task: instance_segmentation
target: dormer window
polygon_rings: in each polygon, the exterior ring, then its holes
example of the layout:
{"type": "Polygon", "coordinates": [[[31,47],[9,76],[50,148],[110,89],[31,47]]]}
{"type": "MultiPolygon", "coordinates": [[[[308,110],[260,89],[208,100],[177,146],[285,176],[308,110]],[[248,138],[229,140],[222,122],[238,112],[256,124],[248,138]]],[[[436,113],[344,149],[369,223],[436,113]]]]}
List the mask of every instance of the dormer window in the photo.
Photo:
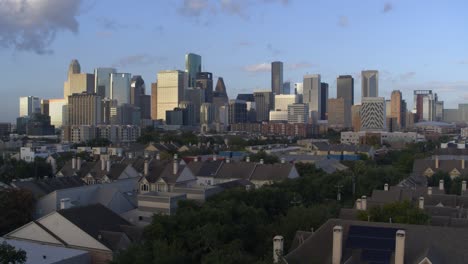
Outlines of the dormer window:
{"type": "Polygon", "coordinates": [[[145,191],[145,192],[149,191],[149,185],[147,184],[142,184],[140,189],[142,190],[140,191],[145,191]]]}

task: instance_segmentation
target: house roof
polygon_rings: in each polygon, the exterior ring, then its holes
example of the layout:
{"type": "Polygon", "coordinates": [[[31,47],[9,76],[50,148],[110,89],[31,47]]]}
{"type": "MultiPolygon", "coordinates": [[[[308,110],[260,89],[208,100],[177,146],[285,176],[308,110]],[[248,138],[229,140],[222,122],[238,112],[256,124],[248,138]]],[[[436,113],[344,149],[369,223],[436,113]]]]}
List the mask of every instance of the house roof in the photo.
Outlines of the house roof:
{"type": "Polygon", "coordinates": [[[224,179],[238,179],[240,178],[250,180],[250,178],[255,168],[256,164],[257,163],[251,162],[246,162],[232,163],[234,162],[227,163],[223,162],[221,167],[218,172],[218,174],[214,177],[224,179]]]}
{"type": "Polygon", "coordinates": [[[202,176],[200,177],[207,176],[212,176],[216,175],[217,171],[219,170],[223,163],[223,161],[219,160],[215,160],[217,161],[196,162],[191,162],[187,165],[192,171],[195,176],[202,176]]]}
{"type": "Polygon", "coordinates": [[[450,172],[454,169],[457,169],[460,173],[461,174],[468,174],[468,160],[465,161],[465,168],[462,168],[462,160],[449,160],[439,159],[438,161],[439,165],[437,169],[436,166],[436,160],[432,159],[418,159],[414,161],[413,168],[413,173],[422,174],[429,168],[435,172],[438,171],[450,172]]]}
{"type": "Polygon", "coordinates": [[[95,204],[82,207],[74,207],[57,211],[61,215],[85,232],[97,240],[104,242],[104,244],[114,250],[118,249],[118,245],[114,243],[117,241],[113,239],[102,239],[102,232],[113,232],[125,234],[126,229],[122,228],[122,226],[132,226],[129,222],[118,215],[106,207],[100,204],[95,204]]]}
{"type": "Polygon", "coordinates": [[[80,179],[79,177],[75,176],[68,177],[58,177],[39,180],[23,181],[17,181],[13,183],[17,188],[24,189],[28,190],[32,192],[36,198],[43,196],[57,190],[69,188],[77,187],[85,185],[85,182],[80,179]]]}
{"type": "Polygon", "coordinates": [[[145,176],[146,180],[151,183],[155,183],[161,176],[161,175],[166,168],[166,167],[170,162],[167,160],[159,160],[153,159],[149,162],[148,167],[148,175],[145,176]]]}
{"type": "MultiPolygon", "coordinates": [[[[405,230],[405,263],[420,263],[417,261],[427,257],[433,263],[465,263],[468,258],[468,251],[465,250],[465,243],[468,239],[468,229],[443,227],[420,225],[414,225],[383,223],[355,221],[335,219],[330,219],[316,231],[301,245],[287,254],[284,258],[290,263],[309,263],[312,261],[319,263],[331,263],[333,236],[333,227],[338,226],[343,226],[343,263],[353,257],[353,263],[366,263],[360,260],[362,249],[353,248],[352,242],[349,238],[350,230],[353,226],[359,235],[367,235],[360,232],[368,229],[384,232],[389,232],[389,236],[396,230],[405,230]],[[433,250],[437,247],[437,251],[433,250]]],[[[392,254],[393,250],[389,256],[389,263],[392,254]]],[[[372,236],[377,235],[373,233],[372,236]]]]}
{"type": "Polygon", "coordinates": [[[250,178],[251,181],[257,180],[260,181],[277,181],[286,180],[294,166],[293,164],[287,163],[277,163],[273,164],[256,164],[255,168],[250,178]]]}

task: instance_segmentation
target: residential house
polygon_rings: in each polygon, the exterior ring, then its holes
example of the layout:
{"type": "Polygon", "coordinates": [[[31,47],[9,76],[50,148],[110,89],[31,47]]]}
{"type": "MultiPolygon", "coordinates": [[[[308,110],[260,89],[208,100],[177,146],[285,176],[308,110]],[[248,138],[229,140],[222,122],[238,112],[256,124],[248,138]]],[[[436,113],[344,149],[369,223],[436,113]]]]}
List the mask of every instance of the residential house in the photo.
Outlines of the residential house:
{"type": "Polygon", "coordinates": [[[96,264],[107,263],[113,260],[114,256],[118,251],[126,249],[131,243],[140,240],[141,236],[141,230],[133,226],[127,221],[103,205],[96,204],[82,207],[73,207],[55,211],[25,225],[5,235],[6,239],[12,239],[45,245],[59,246],[73,249],[84,250],[88,252],[91,256],[91,263],[96,264]]]}

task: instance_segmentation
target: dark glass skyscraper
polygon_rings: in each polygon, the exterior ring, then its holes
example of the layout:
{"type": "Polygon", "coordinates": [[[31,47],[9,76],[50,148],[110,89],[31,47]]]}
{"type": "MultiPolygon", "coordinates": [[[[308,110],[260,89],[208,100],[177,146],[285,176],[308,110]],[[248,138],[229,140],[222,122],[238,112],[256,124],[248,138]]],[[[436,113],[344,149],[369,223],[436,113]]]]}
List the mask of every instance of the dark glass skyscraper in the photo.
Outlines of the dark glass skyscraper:
{"type": "Polygon", "coordinates": [[[344,123],[345,127],[351,127],[352,123],[352,121],[351,108],[354,103],[354,80],[352,76],[350,75],[340,75],[337,79],[337,98],[343,98],[344,100],[344,123]]]}
{"type": "Polygon", "coordinates": [[[201,68],[202,60],[201,56],[196,54],[191,53],[187,53],[185,57],[185,72],[187,72],[188,76],[188,87],[195,87],[196,83],[197,73],[201,72],[201,68]]]}
{"type": "Polygon", "coordinates": [[[320,112],[320,120],[327,120],[327,111],[328,97],[328,93],[329,87],[328,83],[321,83],[320,104],[321,111],[320,112]]]}
{"type": "Polygon", "coordinates": [[[196,85],[195,87],[202,89],[204,92],[204,96],[205,102],[213,103],[213,84],[212,73],[208,72],[198,72],[196,78],[196,85]]]}
{"type": "Polygon", "coordinates": [[[279,61],[276,61],[271,63],[271,80],[272,92],[275,94],[281,94],[283,89],[283,62],[279,61]]]}

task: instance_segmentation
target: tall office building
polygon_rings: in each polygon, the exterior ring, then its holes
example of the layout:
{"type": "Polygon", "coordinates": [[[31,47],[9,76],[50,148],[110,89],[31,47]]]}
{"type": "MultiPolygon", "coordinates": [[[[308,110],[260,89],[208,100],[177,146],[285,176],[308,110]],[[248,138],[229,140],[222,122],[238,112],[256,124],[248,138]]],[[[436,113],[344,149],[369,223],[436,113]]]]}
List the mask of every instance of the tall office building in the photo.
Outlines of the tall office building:
{"type": "Polygon", "coordinates": [[[166,111],[172,110],[178,107],[180,102],[184,100],[185,96],[185,91],[187,88],[187,75],[185,72],[178,70],[170,70],[168,71],[160,71],[157,75],[158,84],[157,85],[157,119],[165,120],[166,116],[166,111]]]}
{"type": "Polygon", "coordinates": [[[294,84],[295,90],[294,88],[295,94],[302,95],[303,93],[303,83],[296,83],[294,84]]]}
{"type": "Polygon", "coordinates": [[[110,93],[110,99],[115,100],[117,101],[118,105],[126,104],[130,104],[131,90],[131,74],[129,73],[112,73],[110,76],[111,80],[110,93]]]}
{"type": "MultiPolygon", "coordinates": [[[[205,92],[203,89],[194,87],[189,87],[185,92],[185,100],[192,103],[193,105],[194,111],[193,109],[194,115],[194,121],[193,125],[201,123],[200,122],[200,109],[201,105],[205,102],[205,92]]],[[[180,105],[179,103],[179,107],[182,108],[180,105]]]]}
{"type": "Polygon", "coordinates": [[[55,125],[55,128],[61,128],[64,123],[64,119],[63,121],[64,116],[63,114],[65,109],[64,108],[67,102],[66,103],[67,100],[63,98],[64,99],[49,99],[49,113],[51,125],[55,125]]]}
{"type": "Polygon", "coordinates": [[[49,114],[49,100],[45,99],[42,99],[41,102],[41,114],[46,115],[48,116],[49,114]]]}
{"type": "Polygon", "coordinates": [[[315,123],[322,117],[321,110],[322,112],[321,101],[321,78],[320,74],[312,74],[310,75],[305,75],[303,82],[303,103],[308,104],[310,113],[309,114],[310,119],[315,123]]]}
{"type": "Polygon", "coordinates": [[[97,68],[94,70],[94,74],[95,80],[94,79],[95,87],[95,93],[103,98],[110,98],[111,96],[110,90],[111,84],[111,74],[116,73],[117,73],[116,69],[114,68],[97,68]]]}
{"type": "Polygon", "coordinates": [[[135,75],[131,78],[130,89],[130,101],[129,103],[137,107],[141,107],[141,103],[142,95],[145,95],[146,89],[146,87],[143,78],[139,75],[135,75]]]}
{"type": "Polygon", "coordinates": [[[391,111],[391,116],[392,118],[396,118],[396,129],[400,129],[404,127],[404,120],[406,113],[406,109],[404,108],[404,104],[402,99],[402,95],[401,91],[397,90],[393,90],[391,94],[391,107],[390,105],[391,111]]]}
{"type": "Polygon", "coordinates": [[[155,82],[156,83],[151,83],[151,119],[156,120],[157,118],[157,83],[155,82]]]}
{"type": "Polygon", "coordinates": [[[68,97],[68,117],[67,124],[71,126],[76,125],[96,125],[101,124],[101,97],[95,94],[81,93],[83,94],[73,94],[68,97]]]}
{"type": "Polygon", "coordinates": [[[288,82],[284,82],[283,85],[282,90],[282,94],[286,94],[287,95],[291,94],[291,82],[287,81],[288,82]]]}
{"type": "Polygon", "coordinates": [[[200,108],[198,108],[196,109],[194,104],[190,101],[181,101],[179,104],[179,108],[185,110],[184,113],[183,120],[183,124],[187,126],[192,126],[196,124],[196,112],[198,112],[198,119],[199,117],[199,112],[200,108]]]}
{"type": "Polygon", "coordinates": [[[378,77],[379,75],[377,70],[367,70],[362,72],[361,82],[362,90],[361,96],[362,98],[367,97],[378,97],[379,86],[379,82],[378,77]]]}
{"type": "Polygon", "coordinates": [[[32,96],[27,96],[23,97],[20,97],[19,102],[20,100],[19,115],[20,117],[29,116],[36,113],[40,113],[41,111],[41,107],[40,100],[38,97],[32,96]]]}
{"type": "Polygon", "coordinates": [[[272,92],[270,91],[258,91],[254,92],[255,103],[256,113],[257,116],[256,121],[260,122],[269,120],[269,114],[270,110],[274,110],[274,97],[272,92]]]}
{"type": "Polygon", "coordinates": [[[188,83],[188,87],[196,87],[196,82],[197,74],[201,72],[202,64],[202,60],[201,56],[196,54],[191,53],[187,53],[185,57],[185,72],[187,73],[188,83]]]}
{"type": "Polygon", "coordinates": [[[277,94],[277,95],[282,94],[283,86],[283,62],[279,61],[276,61],[271,63],[271,81],[272,93],[277,94]]]}
{"type": "Polygon", "coordinates": [[[212,104],[213,103],[203,103],[200,108],[200,123],[209,125],[213,123],[214,121],[214,110],[212,104]]]}
{"type": "Polygon", "coordinates": [[[227,91],[224,81],[222,77],[219,77],[215,88],[215,92],[219,94],[220,95],[225,95],[227,98],[227,91]]]}
{"type": "Polygon", "coordinates": [[[90,93],[94,93],[95,89],[94,82],[95,84],[95,78],[94,74],[81,73],[81,68],[79,62],[73,59],[69,67],[67,79],[64,84],[64,98],[67,99],[69,95],[76,93],[84,93],[82,92],[90,93]]]}
{"type": "Polygon", "coordinates": [[[441,120],[443,115],[441,107],[441,103],[438,100],[437,93],[433,94],[431,90],[415,90],[414,93],[414,110],[413,110],[416,115],[416,122],[427,121],[432,121],[441,120]]]}
{"type": "Polygon", "coordinates": [[[309,123],[309,113],[308,104],[296,103],[288,105],[288,123],[294,124],[298,123],[305,124],[309,123]]]}
{"type": "Polygon", "coordinates": [[[345,128],[345,99],[341,97],[339,98],[332,98],[328,99],[328,117],[327,115],[328,121],[328,125],[330,128],[341,129],[345,128]]]}
{"type": "Polygon", "coordinates": [[[229,101],[226,90],[226,86],[225,85],[222,77],[219,77],[216,86],[215,90],[213,94],[213,106],[215,118],[215,122],[219,123],[220,124],[227,124],[228,120],[228,101],[229,101]]]}
{"type": "Polygon", "coordinates": [[[196,87],[202,89],[204,93],[205,102],[213,103],[213,84],[212,73],[208,72],[198,72],[196,78],[196,87]]]}
{"type": "Polygon", "coordinates": [[[360,115],[361,105],[352,105],[351,110],[351,119],[352,127],[354,132],[359,132],[361,129],[361,119],[360,115]]]}
{"type": "Polygon", "coordinates": [[[321,98],[320,96],[321,114],[320,119],[323,120],[327,120],[327,115],[328,101],[329,87],[328,83],[321,83],[321,93],[320,91],[321,98]]]}
{"type": "Polygon", "coordinates": [[[239,100],[235,99],[237,100],[231,100],[229,101],[228,114],[228,123],[230,124],[245,123],[247,122],[247,105],[245,101],[239,100]]]}
{"type": "Polygon", "coordinates": [[[361,130],[366,131],[386,131],[386,112],[385,105],[386,107],[385,98],[381,97],[363,97],[360,112],[361,126],[361,130]]]}
{"type": "Polygon", "coordinates": [[[293,94],[283,94],[279,95],[275,95],[274,98],[274,109],[278,111],[288,111],[288,105],[292,104],[299,103],[298,96],[299,95],[293,94]]]}
{"type": "Polygon", "coordinates": [[[350,75],[340,75],[337,79],[337,98],[343,98],[344,100],[345,115],[344,118],[345,127],[351,127],[352,125],[351,107],[354,103],[354,80],[352,76],[350,75]]]}

